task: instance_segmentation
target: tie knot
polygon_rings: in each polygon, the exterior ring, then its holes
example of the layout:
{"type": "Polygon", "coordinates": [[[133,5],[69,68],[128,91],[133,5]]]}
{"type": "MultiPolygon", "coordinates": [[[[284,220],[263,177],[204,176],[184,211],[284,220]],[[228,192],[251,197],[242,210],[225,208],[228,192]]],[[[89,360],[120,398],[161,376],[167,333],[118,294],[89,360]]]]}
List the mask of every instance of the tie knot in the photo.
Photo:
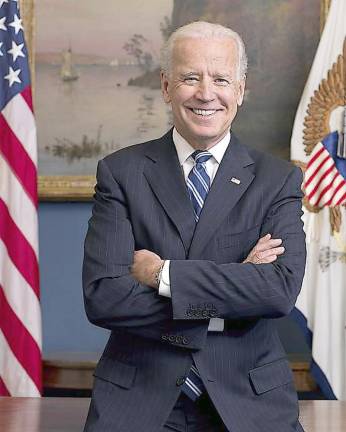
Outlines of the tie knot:
{"type": "Polygon", "coordinates": [[[207,162],[212,156],[212,154],[206,151],[198,150],[191,155],[191,156],[194,160],[196,164],[203,163],[207,162]]]}

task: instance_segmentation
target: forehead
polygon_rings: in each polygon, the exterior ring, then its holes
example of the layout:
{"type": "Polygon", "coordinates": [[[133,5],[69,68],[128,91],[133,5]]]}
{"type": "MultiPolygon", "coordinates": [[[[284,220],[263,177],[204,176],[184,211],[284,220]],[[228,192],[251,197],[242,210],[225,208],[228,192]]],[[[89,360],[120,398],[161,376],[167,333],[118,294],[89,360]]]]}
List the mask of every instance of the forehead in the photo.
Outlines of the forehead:
{"type": "Polygon", "coordinates": [[[174,45],[172,53],[172,64],[173,70],[176,69],[206,68],[226,69],[227,72],[232,71],[237,68],[239,59],[238,58],[238,48],[235,40],[228,38],[190,38],[186,37],[177,40],[174,45]]]}

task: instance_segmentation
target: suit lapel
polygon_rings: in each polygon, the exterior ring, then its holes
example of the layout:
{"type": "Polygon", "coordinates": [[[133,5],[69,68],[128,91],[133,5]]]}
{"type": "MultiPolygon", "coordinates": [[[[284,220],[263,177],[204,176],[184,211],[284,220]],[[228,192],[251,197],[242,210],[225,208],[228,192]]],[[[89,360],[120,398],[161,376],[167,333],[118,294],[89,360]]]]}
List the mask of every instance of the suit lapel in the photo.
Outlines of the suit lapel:
{"type": "Polygon", "coordinates": [[[146,155],[149,160],[145,168],[144,174],[158,200],[177,229],[179,233],[187,254],[189,250],[195,227],[195,222],[192,205],[189,197],[185,182],[183,173],[181,169],[176,151],[172,138],[172,130],[171,130],[146,151],[146,155]]]}
{"type": "Polygon", "coordinates": [[[223,220],[230,212],[245,192],[255,177],[252,172],[251,167],[254,163],[244,146],[239,143],[236,137],[232,134],[231,141],[222,160],[203,207],[193,238],[189,253],[189,259],[197,258],[209,241],[213,234],[218,228],[223,220]],[[231,181],[232,177],[235,180],[231,181]]]}

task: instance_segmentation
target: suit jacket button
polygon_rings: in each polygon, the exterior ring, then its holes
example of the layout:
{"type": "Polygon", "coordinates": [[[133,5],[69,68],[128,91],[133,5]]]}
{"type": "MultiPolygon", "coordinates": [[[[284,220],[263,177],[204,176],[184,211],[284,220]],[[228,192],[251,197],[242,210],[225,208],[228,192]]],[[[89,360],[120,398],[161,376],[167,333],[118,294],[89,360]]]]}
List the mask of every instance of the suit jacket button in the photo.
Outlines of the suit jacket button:
{"type": "Polygon", "coordinates": [[[174,335],[170,335],[168,338],[169,342],[175,342],[176,340],[176,336],[174,335]]]}
{"type": "Polygon", "coordinates": [[[178,343],[182,343],[183,337],[184,336],[179,335],[177,336],[176,337],[176,342],[178,343]]]}
{"type": "Polygon", "coordinates": [[[185,337],[183,337],[182,342],[184,345],[187,345],[189,342],[187,338],[185,337]]]}
{"type": "Polygon", "coordinates": [[[167,334],[163,334],[161,337],[162,340],[167,340],[168,336],[167,334]]]}
{"type": "Polygon", "coordinates": [[[187,379],[183,376],[179,377],[178,377],[176,381],[176,385],[179,386],[183,385],[185,383],[185,379],[187,379]]]}

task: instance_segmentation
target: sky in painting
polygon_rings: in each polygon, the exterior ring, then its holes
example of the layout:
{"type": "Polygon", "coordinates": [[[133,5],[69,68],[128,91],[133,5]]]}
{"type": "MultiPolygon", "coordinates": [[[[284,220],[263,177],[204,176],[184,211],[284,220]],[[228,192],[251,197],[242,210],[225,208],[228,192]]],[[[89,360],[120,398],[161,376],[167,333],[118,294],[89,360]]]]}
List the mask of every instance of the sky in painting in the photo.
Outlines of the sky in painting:
{"type": "Polygon", "coordinates": [[[109,58],[117,57],[124,54],[123,46],[134,33],[140,33],[151,42],[153,51],[159,52],[162,41],[160,30],[160,23],[166,16],[171,17],[173,5],[173,0],[128,0],[124,1],[116,0],[105,0],[101,2],[93,0],[36,0],[37,38],[36,53],[49,53],[60,52],[70,45],[75,53],[99,56],[109,58]]]}

